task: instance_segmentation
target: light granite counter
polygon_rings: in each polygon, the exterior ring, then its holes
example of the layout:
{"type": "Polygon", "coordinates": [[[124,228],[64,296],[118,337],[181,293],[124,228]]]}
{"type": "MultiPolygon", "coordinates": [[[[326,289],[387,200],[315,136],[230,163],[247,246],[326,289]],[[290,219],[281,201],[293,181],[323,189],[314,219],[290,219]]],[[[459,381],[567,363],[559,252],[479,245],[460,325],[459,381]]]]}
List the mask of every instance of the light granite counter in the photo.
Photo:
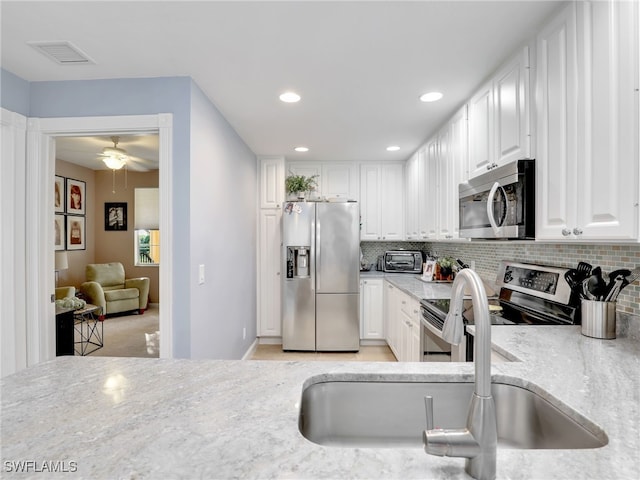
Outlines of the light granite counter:
{"type": "Polygon", "coordinates": [[[451,294],[452,282],[426,282],[420,279],[421,275],[405,273],[388,273],[377,271],[373,272],[360,272],[361,279],[374,278],[384,278],[400,289],[420,300],[425,298],[429,299],[450,298],[451,294]]]}
{"type": "MultiPolygon", "coordinates": [[[[343,478],[382,479],[466,479],[463,459],[428,456],[420,448],[340,448],[319,446],[305,439],[298,431],[298,408],[303,385],[330,377],[335,379],[454,380],[472,381],[472,364],[438,363],[354,363],[187,360],[81,357],[61,357],[2,379],[2,478],[86,478],[97,479],[234,478],[339,479],[343,478]],[[38,473],[56,466],[75,472],[60,474],[38,473]],[[31,461],[28,473],[15,473],[19,462],[31,461]]],[[[636,478],[640,469],[640,338],[636,329],[621,331],[617,340],[598,340],[581,336],[579,327],[514,327],[493,326],[493,346],[509,352],[522,361],[492,365],[493,379],[546,390],[550,396],[582,414],[608,435],[608,445],[598,449],[572,450],[498,450],[496,475],[501,479],[583,479],[615,480],[636,478]]]]}

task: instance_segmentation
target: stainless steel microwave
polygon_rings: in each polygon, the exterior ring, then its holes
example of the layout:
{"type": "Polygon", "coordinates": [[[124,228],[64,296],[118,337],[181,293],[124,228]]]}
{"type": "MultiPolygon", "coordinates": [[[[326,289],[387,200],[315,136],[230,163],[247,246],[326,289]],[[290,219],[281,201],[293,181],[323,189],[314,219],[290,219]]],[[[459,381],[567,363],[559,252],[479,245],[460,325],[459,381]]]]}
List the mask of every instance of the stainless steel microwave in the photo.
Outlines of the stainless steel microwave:
{"type": "Polygon", "coordinates": [[[523,159],[500,166],[459,185],[459,234],[462,238],[495,239],[535,239],[535,159],[523,159]]]}

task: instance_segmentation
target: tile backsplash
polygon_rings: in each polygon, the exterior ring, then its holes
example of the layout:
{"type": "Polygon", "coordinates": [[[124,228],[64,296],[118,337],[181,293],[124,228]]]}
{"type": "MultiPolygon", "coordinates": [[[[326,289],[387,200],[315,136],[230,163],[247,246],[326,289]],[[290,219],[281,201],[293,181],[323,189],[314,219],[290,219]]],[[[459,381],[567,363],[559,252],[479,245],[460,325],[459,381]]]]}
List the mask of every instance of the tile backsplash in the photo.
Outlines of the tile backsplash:
{"type": "MultiPolygon", "coordinates": [[[[621,268],[633,269],[640,266],[640,245],[632,244],[561,244],[526,242],[491,242],[445,242],[441,243],[417,242],[360,242],[365,262],[375,264],[377,257],[387,250],[402,248],[410,250],[419,250],[440,256],[448,255],[468,263],[475,260],[475,269],[482,278],[490,282],[494,282],[499,263],[502,259],[571,268],[576,266],[579,261],[585,261],[595,266],[600,266],[605,273],[621,268]]],[[[624,289],[618,298],[617,311],[640,316],[640,286],[637,281],[624,289]]]]}

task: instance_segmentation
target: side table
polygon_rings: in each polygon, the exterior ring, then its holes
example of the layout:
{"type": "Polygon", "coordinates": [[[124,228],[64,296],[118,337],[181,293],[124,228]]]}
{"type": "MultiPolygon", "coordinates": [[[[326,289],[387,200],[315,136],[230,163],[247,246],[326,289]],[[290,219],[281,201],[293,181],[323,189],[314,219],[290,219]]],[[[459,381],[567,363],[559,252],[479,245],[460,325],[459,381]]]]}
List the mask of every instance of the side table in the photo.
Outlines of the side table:
{"type": "Polygon", "coordinates": [[[104,336],[102,316],[102,308],[99,306],[88,304],[82,309],[74,311],[74,326],[76,334],[75,337],[75,353],[82,356],[88,355],[104,346],[104,336]]]}

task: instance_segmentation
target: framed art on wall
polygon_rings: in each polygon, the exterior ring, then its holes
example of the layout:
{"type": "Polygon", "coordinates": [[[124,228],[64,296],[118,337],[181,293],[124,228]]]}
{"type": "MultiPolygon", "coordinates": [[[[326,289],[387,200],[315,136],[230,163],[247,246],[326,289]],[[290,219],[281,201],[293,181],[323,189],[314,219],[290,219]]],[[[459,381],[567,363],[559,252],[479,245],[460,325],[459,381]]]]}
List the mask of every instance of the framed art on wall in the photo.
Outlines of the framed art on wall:
{"type": "Polygon", "coordinates": [[[85,182],[83,181],[67,178],[66,181],[66,213],[84,215],[85,213],[85,205],[86,201],[85,194],[85,182]]]}
{"type": "Polygon", "coordinates": [[[105,231],[127,231],[127,202],[117,202],[115,203],[105,203],[105,209],[104,213],[105,217],[105,231]]]}
{"type": "Polygon", "coordinates": [[[86,249],[85,232],[85,216],[72,216],[68,215],[66,218],[66,242],[67,250],[82,250],[86,249]]]}
{"type": "Polygon", "coordinates": [[[65,206],[65,181],[64,177],[58,176],[56,174],[54,184],[54,213],[63,213],[65,206]]]}
{"type": "Polygon", "coordinates": [[[65,215],[56,214],[54,217],[54,248],[57,252],[57,250],[65,250],[65,215]]]}

